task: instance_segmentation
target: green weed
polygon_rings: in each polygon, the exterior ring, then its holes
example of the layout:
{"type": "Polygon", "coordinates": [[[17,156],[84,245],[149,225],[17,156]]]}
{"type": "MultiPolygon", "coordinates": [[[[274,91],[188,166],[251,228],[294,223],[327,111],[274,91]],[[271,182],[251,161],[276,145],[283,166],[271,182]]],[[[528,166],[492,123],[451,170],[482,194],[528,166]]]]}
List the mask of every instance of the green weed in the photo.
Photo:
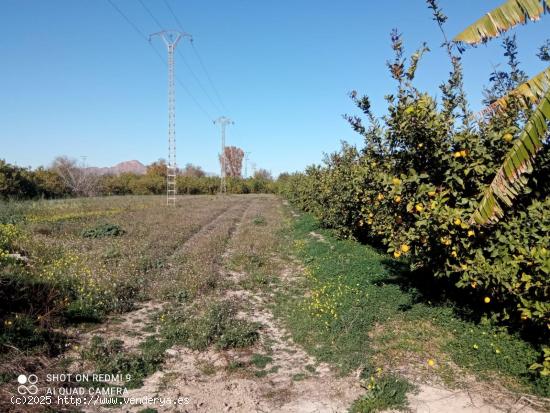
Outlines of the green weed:
{"type": "MultiPolygon", "coordinates": [[[[384,375],[372,375],[367,379],[367,383],[363,386],[368,392],[353,403],[350,409],[350,413],[367,413],[383,411],[390,409],[395,410],[404,410],[407,406],[407,393],[413,389],[409,382],[399,377],[389,374],[384,375]]],[[[365,378],[364,373],[361,377],[365,378]]]]}
{"type": "Polygon", "coordinates": [[[305,373],[297,373],[293,375],[292,378],[293,381],[301,381],[305,379],[307,377],[305,373]]]}
{"type": "Polygon", "coordinates": [[[113,237],[120,236],[126,233],[120,226],[114,224],[110,224],[106,223],[107,224],[102,224],[92,228],[87,229],[82,231],[81,235],[85,238],[94,238],[113,237]]]}
{"type": "Polygon", "coordinates": [[[135,388],[141,386],[144,378],[156,371],[164,360],[164,354],[169,345],[167,341],[160,341],[153,337],[149,337],[139,346],[139,350],[131,352],[125,351],[122,340],[113,340],[106,342],[101,336],[94,336],[91,341],[89,346],[82,350],[81,356],[85,360],[92,361],[97,371],[128,375],[132,379],[125,385],[129,388],[135,388]]]}
{"type": "Polygon", "coordinates": [[[267,223],[265,217],[259,215],[255,217],[253,221],[254,225],[265,226],[267,223]]]}
{"type": "Polygon", "coordinates": [[[459,366],[484,377],[501,377],[505,383],[516,383],[515,390],[523,389],[542,395],[550,395],[549,378],[539,378],[528,367],[538,359],[539,349],[489,322],[477,323],[461,318],[459,309],[448,303],[430,303],[407,279],[407,269],[372,248],[350,240],[337,240],[331,231],[321,229],[312,217],[306,214],[295,221],[289,244],[291,252],[305,264],[305,276],[276,296],[275,313],[285,319],[294,339],[320,360],[336,364],[345,373],[362,366],[369,366],[371,358],[382,352],[381,362],[391,364],[391,357],[400,357],[407,361],[407,354],[414,353],[421,359],[450,359],[459,366]],[[321,242],[308,236],[313,230],[323,235],[325,241],[321,242]],[[421,332],[416,326],[428,322],[431,326],[421,332]]]}
{"type": "Polygon", "coordinates": [[[260,354],[253,354],[250,361],[253,365],[260,369],[264,369],[271,361],[272,363],[272,359],[271,357],[260,354]]]}
{"type": "Polygon", "coordinates": [[[258,324],[237,319],[235,306],[226,302],[213,302],[202,311],[194,308],[169,312],[165,317],[166,321],[163,326],[162,333],[169,340],[196,350],[203,350],[213,344],[218,348],[223,349],[245,347],[254,343],[259,338],[258,324]]]}

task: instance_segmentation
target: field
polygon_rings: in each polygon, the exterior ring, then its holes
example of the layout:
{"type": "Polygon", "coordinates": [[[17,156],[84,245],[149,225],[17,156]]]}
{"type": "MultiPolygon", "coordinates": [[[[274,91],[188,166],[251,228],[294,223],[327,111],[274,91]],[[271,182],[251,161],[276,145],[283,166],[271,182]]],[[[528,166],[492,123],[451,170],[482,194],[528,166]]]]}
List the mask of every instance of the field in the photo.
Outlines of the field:
{"type": "Polygon", "coordinates": [[[298,213],[276,195],[182,196],[175,207],[166,207],[162,196],[135,196],[10,203],[1,205],[0,216],[7,242],[1,259],[2,301],[1,411],[50,411],[45,406],[13,405],[9,398],[17,392],[17,376],[23,373],[37,375],[39,394],[48,397],[47,388],[57,388],[51,404],[54,411],[133,411],[245,412],[260,411],[309,412],[347,411],[364,412],[409,407],[418,411],[474,408],[478,411],[529,411],[545,408],[546,382],[538,380],[528,370],[529,361],[535,361],[539,353],[525,342],[498,329],[469,320],[452,303],[435,301],[417,285],[411,285],[401,262],[357,242],[337,239],[332,231],[322,230],[311,216],[298,213]],[[60,403],[56,395],[82,387],[106,390],[101,403],[77,406],[60,403]],[[180,398],[181,405],[127,405],[127,398],[180,398]],[[107,373],[94,382],[75,382],[76,374],[107,373]],[[47,374],[73,373],[71,381],[51,383],[47,374]]]}

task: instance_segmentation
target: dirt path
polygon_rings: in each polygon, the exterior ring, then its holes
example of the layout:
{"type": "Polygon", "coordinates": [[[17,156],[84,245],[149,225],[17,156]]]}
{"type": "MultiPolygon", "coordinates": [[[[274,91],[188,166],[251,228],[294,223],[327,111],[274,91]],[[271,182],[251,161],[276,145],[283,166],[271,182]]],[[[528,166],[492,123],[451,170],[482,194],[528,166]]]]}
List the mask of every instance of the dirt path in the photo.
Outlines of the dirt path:
{"type": "MultiPolygon", "coordinates": [[[[174,279],[180,269],[179,264],[194,256],[194,250],[208,248],[213,239],[219,238],[221,232],[225,237],[223,250],[218,249],[216,256],[212,257],[212,269],[223,282],[224,288],[215,291],[211,298],[239,303],[238,318],[258,323],[260,337],[255,345],[246,349],[194,351],[181,346],[174,346],[166,351],[167,358],[161,369],[146,378],[142,387],[128,391],[126,397],[157,397],[174,399],[188,397],[190,403],[184,406],[153,406],[160,412],[344,412],[362,392],[356,377],[340,377],[326,364],[319,363],[291,340],[290,335],[274,317],[269,307],[272,294],[242,288],[243,281],[252,274],[234,269],[232,263],[236,256],[243,253],[267,256],[273,251],[265,251],[261,241],[273,236],[282,219],[280,205],[271,199],[265,200],[237,203],[219,214],[209,223],[204,225],[174,252],[162,278],[174,279]],[[269,222],[266,226],[258,225],[259,216],[269,222]]],[[[142,304],[139,309],[117,317],[83,336],[83,346],[93,335],[100,335],[106,339],[119,338],[129,350],[137,348],[144,340],[157,332],[154,317],[168,302],[164,300],[154,300],[142,304]]],[[[139,412],[144,406],[125,406],[120,409],[89,407],[85,411],[119,411],[139,412]]],[[[289,273],[294,269],[273,265],[273,275],[290,281],[289,273]]]]}
{"type": "MultiPolygon", "coordinates": [[[[220,301],[236,303],[239,309],[237,318],[259,324],[259,338],[253,346],[242,349],[218,350],[211,346],[205,351],[192,350],[183,346],[173,346],[165,351],[165,359],[160,369],[144,379],[143,386],[128,391],[125,397],[140,399],[154,397],[173,400],[184,397],[187,402],[183,405],[125,405],[121,407],[85,407],[83,411],[96,412],[140,412],[147,406],[159,412],[284,412],[292,413],[325,412],[346,412],[354,401],[366,392],[360,385],[359,372],[343,377],[325,363],[320,363],[292,340],[291,336],[270,310],[276,288],[289,289],[303,271],[298,264],[284,260],[273,251],[283,220],[282,206],[275,198],[267,197],[240,201],[221,211],[199,229],[175,250],[157,281],[175,292],[184,285],[181,281],[203,277],[216,280],[214,289],[204,291],[203,302],[220,301]],[[271,288],[255,288],[263,281],[259,274],[275,277],[279,282],[270,284],[271,288]]],[[[147,338],[159,333],[157,315],[167,307],[177,305],[161,287],[155,299],[141,304],[139,309],[113,318],[108,322],[82,336],[83,345],[95,335],[100,335],[106,339],[120,339],[128,350],[137,349],[147,338]]],[[[523,403],[505,403],[498,407],[480,392],[459,391],[421,384],[417,393],[409,395],[411,411],[420,412],[529,412],[523,403]]],[[[311,233],[311,238],[320,242],[326,242],[319,234],[311,233]]]]}

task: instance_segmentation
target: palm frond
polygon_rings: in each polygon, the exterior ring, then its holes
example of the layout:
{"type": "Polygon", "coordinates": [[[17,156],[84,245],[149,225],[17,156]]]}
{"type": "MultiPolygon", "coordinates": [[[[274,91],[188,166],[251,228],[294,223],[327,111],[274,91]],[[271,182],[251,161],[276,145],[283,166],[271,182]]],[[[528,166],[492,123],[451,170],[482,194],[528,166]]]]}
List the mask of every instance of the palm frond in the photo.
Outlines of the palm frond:
{"type": "Polygon", "coordinates": [[[456,36],[453,40],[474,45],[488,40],[495,37],[519,24],[524,24],[529,20],[534,21],[539,20],[543,13],[550,11],[550,0],[507,0],[506,2],[489,12],[456,36]]]}
{"type": "Polygon", "coordinates": [[[524,174],[532,171],[532,162],[538,152],[542,147],[547,136],[548,126],[550,119],[550,89],[548,89],[519,137],[507,155],[501,167],[497,172],[492,182],[485,192],[484,196],[469,221],[483,225],[498,221],[504,214],[502,205],[511,206],[513,200],[527,184],[527,180],[524,174]]]}
{"type": "Polygon", "coordinates": [[[480,111],[477,115],[480,117],[506,108],[512,96],[516,97],[521,106],[525,108],[533,105],[537,105],[546,92],[546,91],[550,89],[550,66],[538,74],[520,85],[511,91],[506,95],[493,102],[493,103],[480,111]]]}

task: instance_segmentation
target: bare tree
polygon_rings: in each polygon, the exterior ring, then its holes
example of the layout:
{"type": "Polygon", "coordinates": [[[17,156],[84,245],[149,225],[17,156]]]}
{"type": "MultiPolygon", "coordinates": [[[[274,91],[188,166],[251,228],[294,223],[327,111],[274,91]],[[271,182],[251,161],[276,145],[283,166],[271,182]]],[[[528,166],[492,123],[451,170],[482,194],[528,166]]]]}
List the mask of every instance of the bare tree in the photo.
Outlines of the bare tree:
{"type": "MultiPolygon", "coordinates": [[[[237,147],[233,146],[225,147],[225,168],[226,176],[233,177],[241,177],[242,165],[243,160],[244,156],[244,151],[237,147]]],[[[220,163],[222,159],[220,155],[220,163]]]]}
{"type": "Polygon", "coordinates": [[[254,172],[254,173],[253,177],[256,179],[262,179],[272,181],[273,179],[271,172],[265,169],[264,169],[261,168],[254,172]]]}
{"type": "Polygon", "coordinates": [[[94,175],[88,172],[84,166],[78,164],[77,160],[64,156],[58,156],[53,162],[51,169],[52,170],[59,175],[63,182],[74,194],[82,196],[89,196],[94,195],[97,191],[97,177],[94,175]]]}
{"type": "Polygon", "coordinates": [[[145,172],[149,175],[154,175],[164,177],[166,178],[167,174],[167,165],[165,160],[163,159],[158,159],[160,160],[154,162],[147,166],[147,172],[145,172]]]}
{"type": "Polygon", "coordinates": [[[181,173],[183,176],[196,177],[202,177],[206,175],[202,168],[200,166],[196,166],[190,163],[189,163],[187,164],[186,164],[181,173]]]}

